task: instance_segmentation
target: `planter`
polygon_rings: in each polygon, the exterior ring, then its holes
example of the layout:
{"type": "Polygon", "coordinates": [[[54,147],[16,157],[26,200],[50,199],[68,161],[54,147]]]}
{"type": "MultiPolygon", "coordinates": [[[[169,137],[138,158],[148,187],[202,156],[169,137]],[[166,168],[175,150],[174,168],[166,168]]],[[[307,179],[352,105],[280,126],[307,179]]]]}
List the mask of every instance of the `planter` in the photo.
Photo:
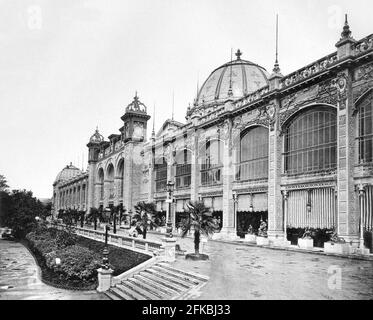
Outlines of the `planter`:
{"type": "Polygon", "coordinates": [[[339,243],[325,242],[324,245],[324,251],[325,253],[342,254],[350,254],[351,252],[351,248],[350,244],[346,243],[339,243]]]}
{"type": "Polygon", "coordinates": [[[298,241],[298,246],[302,249],[308,250],[312,250],[314,246],[314,241],[313,239],[309,239],[305,238],[306,239],[299,238],[298,241]]]}
{"type": "Polygon", "coordinates": [[[245,237],[245,241],[248,242],[256,242],[257,236],[254,234],[246,234],[245,237]]]}
{"type": "Polygon", "coordinates": [[[257,238],[256,236],[256,244],[262,246],[267,246],[271,243],[269,243],[269,239],[267,238],[258,236],[257,238]]]}
{"type": "Polygon", "coordinates": [[[161,227],[157,228],[157,231],[161,233],[166,233],[166,229],[167,231],[166,227],[161,227]]]}

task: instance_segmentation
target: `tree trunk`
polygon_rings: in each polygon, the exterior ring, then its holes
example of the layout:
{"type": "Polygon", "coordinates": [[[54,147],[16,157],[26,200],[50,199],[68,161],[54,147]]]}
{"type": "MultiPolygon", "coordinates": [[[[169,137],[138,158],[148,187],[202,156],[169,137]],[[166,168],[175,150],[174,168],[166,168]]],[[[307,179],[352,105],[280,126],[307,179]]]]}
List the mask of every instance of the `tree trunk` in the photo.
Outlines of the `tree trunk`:
{"type": "Polygon", "coordinates": [[[146,226],[143,231],[143,239],[146,239],[147,230],[146,226]]]}
{"type": "Polygon", "coordinates": [[[94,218],[94,230],[97,230],[97,218],[94,218]]]}
{"type": "Polygon", "coordinates": [[[194,231],[194,237],[195,253],[197,255],[199,255],[199,251],[200,239],[200,232],[198,231],[194,231]]]}
{"type": "Polygon", "coordinates": [[[81,217],[81,228],[85,227],[84,226],[84,214],[82,214],[81,217]]]}
{"type": "Polygon", "coordinates": [[[116,214],[114,214],[113,225],[113,231],[115,235],[116,233],[116,214]]]}

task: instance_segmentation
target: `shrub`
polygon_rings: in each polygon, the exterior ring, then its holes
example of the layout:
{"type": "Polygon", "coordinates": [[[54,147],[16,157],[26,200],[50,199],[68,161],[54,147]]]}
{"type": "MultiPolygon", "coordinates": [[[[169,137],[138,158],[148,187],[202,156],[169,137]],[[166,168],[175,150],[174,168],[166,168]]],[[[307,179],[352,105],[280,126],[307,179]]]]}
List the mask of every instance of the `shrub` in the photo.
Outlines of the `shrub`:
{"type": "Polygon", "coordinates": [[[97,274],[97,270],[100,266],[100,257],[95,253],[86,248],[82,247],[78,245],[72,245],[65,248],[55,251],[46,254],[46,263],[47,267],[71,280],[94,280],[97,274]],[[61,262],[58,266],[56,263],[56,258],[60,258],[61,262]]]}

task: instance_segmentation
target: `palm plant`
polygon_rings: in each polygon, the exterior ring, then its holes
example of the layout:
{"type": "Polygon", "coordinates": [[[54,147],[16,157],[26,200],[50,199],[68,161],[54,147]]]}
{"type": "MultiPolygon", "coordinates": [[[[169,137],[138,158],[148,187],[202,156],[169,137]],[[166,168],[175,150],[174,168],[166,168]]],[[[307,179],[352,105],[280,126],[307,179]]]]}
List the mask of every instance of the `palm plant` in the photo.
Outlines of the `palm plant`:
{"type": "Polygon", "coordinates": [[[188,212],[189,217],[181,221],[181,227],[182,231],[181,236],[184,238],[192,228],[194,231],[194,238],[195,256],[200,256],[199,250],[200,244],[200,238],[201,234],[207,236],[207,237],[213,235],[215,231],[219,228],[217,221],[212,215],[210,208],[206,207],[204,203],[200,201],[190,202],[187,205],[188,209],[187,214],[188,212]]]}
{"type": "Polygon", "coordinates": [[[157,225],[155,221],[156,207],[154,203],[153,203],[140,202],[135,205],[135,212],[136,212],[133,218],[136,222],[136,226],[142,228],[143,234],[143,238],[146,239],[146,237],[147,231],[149,227],[157,227],[157,225]]]}
{"type": "Polygon", "coordinates": [[[92,207],[91,209],[90,207],[89,215],[88,213],[87,220],[90,222],[94,221],[94,230],[97,230],[97,220],[100,219],[101,221],[102,217],[102,212],[98,209],[94,207],[92,207]]]}

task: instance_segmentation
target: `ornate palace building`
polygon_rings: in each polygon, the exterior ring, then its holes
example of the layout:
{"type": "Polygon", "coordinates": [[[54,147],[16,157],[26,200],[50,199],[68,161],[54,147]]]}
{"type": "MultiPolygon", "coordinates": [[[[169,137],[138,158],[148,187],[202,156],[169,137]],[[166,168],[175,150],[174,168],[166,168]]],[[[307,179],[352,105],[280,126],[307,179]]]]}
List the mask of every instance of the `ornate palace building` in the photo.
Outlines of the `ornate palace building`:
{"type": "Polygon", "coordinates": [[[147,141],[147,123],[150,118],[145,105],[141,103],[137,94],[122,116],[123,125],[118,134],[111,134],[106,141],[97,129],[87,144],[89,155],[88,168],[85,173],[70,165],[60,172],[53,186],[54,214],[60,209],[73,208],[88,210],[92,207],[103,208],[121,204],[129,215],[138,201],[156,202],[157,211],[169,212],[166,187],[169,180],[174,183],[170,216],[175,225],[189,200],[203,200],[221,220],[220,238],[235,239],[244,215],[257,214],[268,221],[268,234],[271,241],[282,241],[287,228],[336,228],[339,236],[358,245],[362,230],[373,228],[373,34],[358,41],[352,37],[347,18],[341,37],[336,44],[336,51],[286,76],[282,76],[277,59],[272,74],[257,64],[242,59],[242,54],[238,49],[236,59],[215,69],[201,87],[193,103],[187,110],[185,124],[168,119],[158,133],[152,132],[147,141]]]}

